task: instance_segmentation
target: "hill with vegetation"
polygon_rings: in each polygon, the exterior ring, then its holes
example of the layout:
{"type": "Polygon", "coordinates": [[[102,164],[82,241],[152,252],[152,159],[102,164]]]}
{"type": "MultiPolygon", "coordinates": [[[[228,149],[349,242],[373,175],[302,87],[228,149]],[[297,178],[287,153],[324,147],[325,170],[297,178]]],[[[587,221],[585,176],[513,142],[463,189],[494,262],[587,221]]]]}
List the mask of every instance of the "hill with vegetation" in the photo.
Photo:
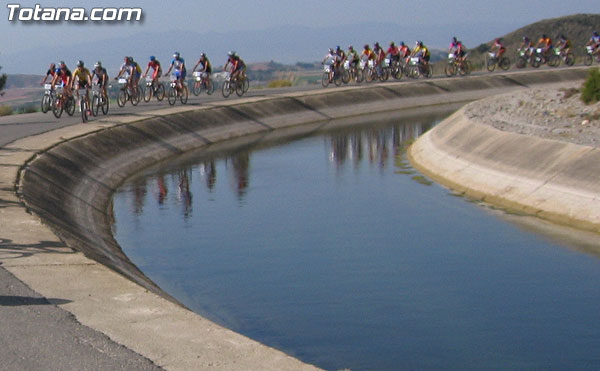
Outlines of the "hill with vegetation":
{"type": "MultiPolygon", "coordinates": [[[[594,30],[600,32],[600,14],[577,14],[563,17],[543,20],[523,27],[505,35],[498,35],[502,38],[507,50],[507,55],[514,63],[514,55],[516,50],[522,42],[523,36],[528,36],[535,44],[540,38],[543,33],[548,36],[555,42],[562,33],[572,42],[572,51],[577,56],[583,56],[584,52],[584,46],[590,38],[594,30]]],[[[478,46],[469,48],[469,55],[474,64],[482,65],[485,54],[491,47],[494,41],[489,41],[478,46]]]]}

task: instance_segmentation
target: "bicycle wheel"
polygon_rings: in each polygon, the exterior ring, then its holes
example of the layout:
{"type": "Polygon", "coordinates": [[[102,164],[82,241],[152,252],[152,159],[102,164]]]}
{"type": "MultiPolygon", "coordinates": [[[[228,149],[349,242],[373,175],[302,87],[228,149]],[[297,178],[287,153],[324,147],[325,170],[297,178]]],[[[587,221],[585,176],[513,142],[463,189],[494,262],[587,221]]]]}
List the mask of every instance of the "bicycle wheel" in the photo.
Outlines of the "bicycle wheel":
{"type": "Polygon", "coordinates": [[[52,103],[52,109],[53,113],[56,118],[60,118],[62,114],[63,110],[63,107],[61,97],[59,96],[54,99],[52,103]]]}
{"type": "Polygon", "coordinates": [[[92,103],[91,101],[92,107],[92,109],[91,109],[93,116],[97,116],[99,111],[99,107],[101,104],[99,95],[94,95],[92,98],[92,103]]]}
{"type": "Polygon", "coordinates": [[[246,76],[244,79],[243,88],[245,94],[249,89],[250,83],[250,82],[249,78],[246,76]]]}
{"type": "Polygon", "coordinates": [[[215,91],[215,87],[211,79],[209,77],[206,81],[206,92],[209,96],[210,95],[215,91]]]}
{"type": "Polygon", "coordinates": [[[232,93],[231,88],[231,82],[229,81],[225,81],[222,86],[222,94],[224,98],[228,98],[231,94],[232,93]]]}
{"type": "Polygon", "coordinates": [[[502,57],[498,64],[498,65],[501,69],[505,71],[509,69],[511,64],[510,61],[508,57],[502,57]]]}
{"type": "Polygon", "coordinates": [[[146,86],[144,90],[143,88],[143,94],[144,102],[146,102],[146,103],[150,101],[152,97],[154,88],[152,87],[154,86],[146,86]]]}
{"type": "Polygon", "coordinates": [[[82,122],[84,123],[88,121],[87,109],[87,105],[84,97],[81,97],[80,100],[79,105],[81,112],[82,122]]]}
{"type": "Polygon", "coordinates": [[[130,98],[133,106],[137,106],[141,99],[142,94],[140,89],[139,86],[136,86],[135,90],[130,98]]]}
{"type": "Polygon", "coordinates": [[[455,75],[456,73],[455,63],[447,63],[444,70],[447,77],[451,77],[455,75]]]}
{"type": "Polygon", "coordinates": [[[105,116],[108,113],[109,109],[109,100],[107,95],[103,95],[101,99],[102,105],[102,111],[105,116]]]}
{"type": "Polygon", "coordinates": [[[350,74],[348,70],[344,69],[343,68],[342,75],[342,81],[344,84],[348,84],[350,80],[350,74]]]}
{"type": "Polygon", "coordinates": [[[201,81],[195,81],[193,85],[192,92],[195,96],[198,96],[201,92],[203,87],[201,81]]]}
{"type": "Polygon", "coordinates": [[[76,107],[76,103],[74,98],[72,97],[74,96],[71,96],[66,100],[65,105],[65,110],[69,116],[73,116],[75,112],[76,107]]]}
{"type": "Polygon", "coordinates": [[[390,73],[390,69],[388,68],[383,68],[381,72],[381,74],[379,74],[379,80],[382,82],[386,81],[389,79],[390,73]]]}
{"type": "Polygon", "coordinates": [[[584,65],[589,66],[592,64],[593,60],[593,59],[592,55],[588,54],[586,56],[585,54],[583,61],[584,65]]]}
{"type": "Polygon", "coordinates": [[[244,92],[244,80],[237,80],[235,84],[235,92],[239,97],[243,96],[244,92]]]}
{"type": "Polygon", "coordinates": [[[423,73],[425,78],[431,78],[433,75],[433,68],[432,66],[428,64],[428,65],[424,67],[424,71],[423,73]]]}
{"type": "Polygon", "coordinates": [[[565,64],[568,66],[573,66],[575,62],[575,57],[572,53],[568,53],[565,57],[565,64]]]}
{"type": "Polygon", "coordinates": [[[119,90],[117,98],[117,103],[119,107],[124,107],[125,104],[128,98],[127,95],[127,91],[124,89],[120,89],[122,90],[119,90]]]}
{"type": "Polygon", "coordinates": [[[486,64],[486,68],[489,72],[493,72],[495,70],[496,66],[496,58],[491,57],[490,55],[486,55],[485,64],[486,64]]]}
{"type": "Polygon", "coordinates": [[[527,61],[524,57],[520,56],[521,57],[518,57],[515,63],[515,66],[520,69],[526,67],[527,61]]]}
{"type": "Polygon", "coordinates": [[[49,94],[44,94],[41,104],[41,110],[43,113],[47,113],[51,107],[51,98],[49,94]]]}
{"type": "Polygon", "coordinates": [[[342,76],[340,72],[335,72],[334,74],[333,81],[335,85],[339,87],[340,86],[342,85],[342,76]]]}
{"type": "Polygon", "coordinates": [[[158,87],[157,85],[156,90],[154,93],[158,101],[162,101],[164,99],[165,95],[165,88],[163,84],[162,83],[158,83],[158,87]]]}
{"type": "Polygon", "coordinates": [[[170,105],[174,105],[176,101],[177,98],[175,89],[173,87],[169,87],[167,94],[168,101],[170,105]]]}
{"type": "Polygon", "coordinates": [[[187,104],[189,94],[189,90],[187,86],[185,85],[183,85],[182,89],[181,89],[179,97],[182,104],[187,104]]]}
{"type": "Polygon", "coordinates": [[[362,83],[365,79],[365,74],[364,70],[357,70],[356,74],[356,78],[355,78],[357,83],[362,83]]]}
{"type": "Polygon", "coordinates": [[[561,60],[560,56],[556,55],[553,55],[549,57],[547,64],[551,67],[556,67],[560,66],[561,60]]]}
{"type": "Polygon", "coordinates": [[[323,87],[327,87],[328,86],[330,82],[329,77],[329,73],[325,72],[324,72],[322,76],[321,82],[323,87]]]}

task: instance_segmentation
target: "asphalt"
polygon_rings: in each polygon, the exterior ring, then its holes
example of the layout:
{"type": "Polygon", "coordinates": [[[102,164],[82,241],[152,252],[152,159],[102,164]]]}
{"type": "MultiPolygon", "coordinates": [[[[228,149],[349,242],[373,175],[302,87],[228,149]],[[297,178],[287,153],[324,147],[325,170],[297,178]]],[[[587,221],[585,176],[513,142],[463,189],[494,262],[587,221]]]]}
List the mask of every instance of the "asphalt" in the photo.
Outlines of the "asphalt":
{"type": "MultiPolygon", "coordinates": [[[[78,117],[58,119],[39,113],[0,118],[0,167],[5,168],[0,177],[0,322],[0,360],[0,369],[14,370],[41,369],[151,369],[157,365],[170,369],[312,369],[292,358],[214,325],[144,288],[123,279],[121,275],[69,248],[34,215],[29,214],[15,191],[21,166],[49,147],[116,126],[203,109],[235,107],[242,102],[252,108],[255,102],[267,101],[282,91],[251,90],[248,98],[223,102],[218,96],[197,98],[191,97],[189,105],[170,108],[166,103],[110,108],[117,113],[82,126],[78,117]],[[148,340],[148,334],[162,334],[167,324],[171,335],[148,340]],[[183,329],[199,328],[206,336],[198,336],[198,332],[187,335],[183,329]],[[169,345],[181,349],[169,351],[169,345]],[[157,316],[141,321],[150,314],[157,316]],[[183,339],[184,345],[176,344],[183,339]]],[[[387,94],[405,102],[401,106],[379,103],[376,93],[373,101],[355,105],[354,111],[348,107],[337,107],[350,116],[374,107],[380,110],[404,108],[420,105],[425,101],[442,104],[446,87],[458,86],[470,80],[442,80],[433,88],[422,82],[421,88],[435,90],[434,96],[420,95],[409,87],[416,96],[403,98],[398,90],[392,91],[387,87],[407,84],[384,84],[378,88],[378,94],[387,94]]],[[[307,117],[313,121],[335,116],[336,110],[328,108],[328,95],[316,100],[323,102],[320,108],[307,113],[284,116],[300,125],[307,117]]],[[[267,112],[258,126],[255,119],[249,127],[237,127],[236,135],[244,135],[273,124],[283,116],[267,112]]],[[[484,91],[478,90],[469,94],[453,93],[457,101],[469,101],[499,89],[493,83],[484,91]]],[[[231,132],[214,130],[204,137],[216,141],[231,138],[231,132]]],[[[357,95],[361,88],[330,89],[325,92],[335,92],[340,97],[357,95]]],[[[284,90],[289,100],[297,100],[308,92],[284,90]]],[[[508,83],[503,89],[522,88],[521,84],[508,83]]]]}

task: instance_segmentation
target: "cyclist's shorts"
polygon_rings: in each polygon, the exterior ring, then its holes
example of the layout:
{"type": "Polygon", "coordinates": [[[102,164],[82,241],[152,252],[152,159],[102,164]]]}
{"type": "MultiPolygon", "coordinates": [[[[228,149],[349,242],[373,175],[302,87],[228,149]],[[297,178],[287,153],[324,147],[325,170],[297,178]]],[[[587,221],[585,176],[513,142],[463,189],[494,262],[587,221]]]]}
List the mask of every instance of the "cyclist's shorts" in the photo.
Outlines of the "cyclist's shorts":
{"type": "Polygon", "coordinates": [[[179,79],[183,79],[181,80],[185,79],[186,75],[186,73],[187,72],[183,71],[176,70],[175,73],[176,78],[179,79]]]}
{"type": "Polygon", "coordinates": [[[78,81],[78,87],[79,89],[83,89],[87,87],[87,81],[85,80],[81,81],[78,81]]]}

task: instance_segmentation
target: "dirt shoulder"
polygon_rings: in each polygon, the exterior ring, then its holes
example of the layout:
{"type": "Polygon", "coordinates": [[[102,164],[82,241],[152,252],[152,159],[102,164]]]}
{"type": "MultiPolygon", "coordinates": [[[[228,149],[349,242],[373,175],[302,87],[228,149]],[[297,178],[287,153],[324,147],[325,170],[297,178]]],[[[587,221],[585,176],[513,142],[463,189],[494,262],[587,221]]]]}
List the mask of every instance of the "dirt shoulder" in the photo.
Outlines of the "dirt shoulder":
{"type": "Polygon", "coordinates": [[[499,130],[563,141],[586,146],[600,147],[600,103],[587,105],[581,101],[581,89],[583,82],[579,81],[545,85],[545,86],[519,90],[497,96],[490,97],[468,105],[464,110],[466,116],[475,122],[492,126],[499,130]]]}

